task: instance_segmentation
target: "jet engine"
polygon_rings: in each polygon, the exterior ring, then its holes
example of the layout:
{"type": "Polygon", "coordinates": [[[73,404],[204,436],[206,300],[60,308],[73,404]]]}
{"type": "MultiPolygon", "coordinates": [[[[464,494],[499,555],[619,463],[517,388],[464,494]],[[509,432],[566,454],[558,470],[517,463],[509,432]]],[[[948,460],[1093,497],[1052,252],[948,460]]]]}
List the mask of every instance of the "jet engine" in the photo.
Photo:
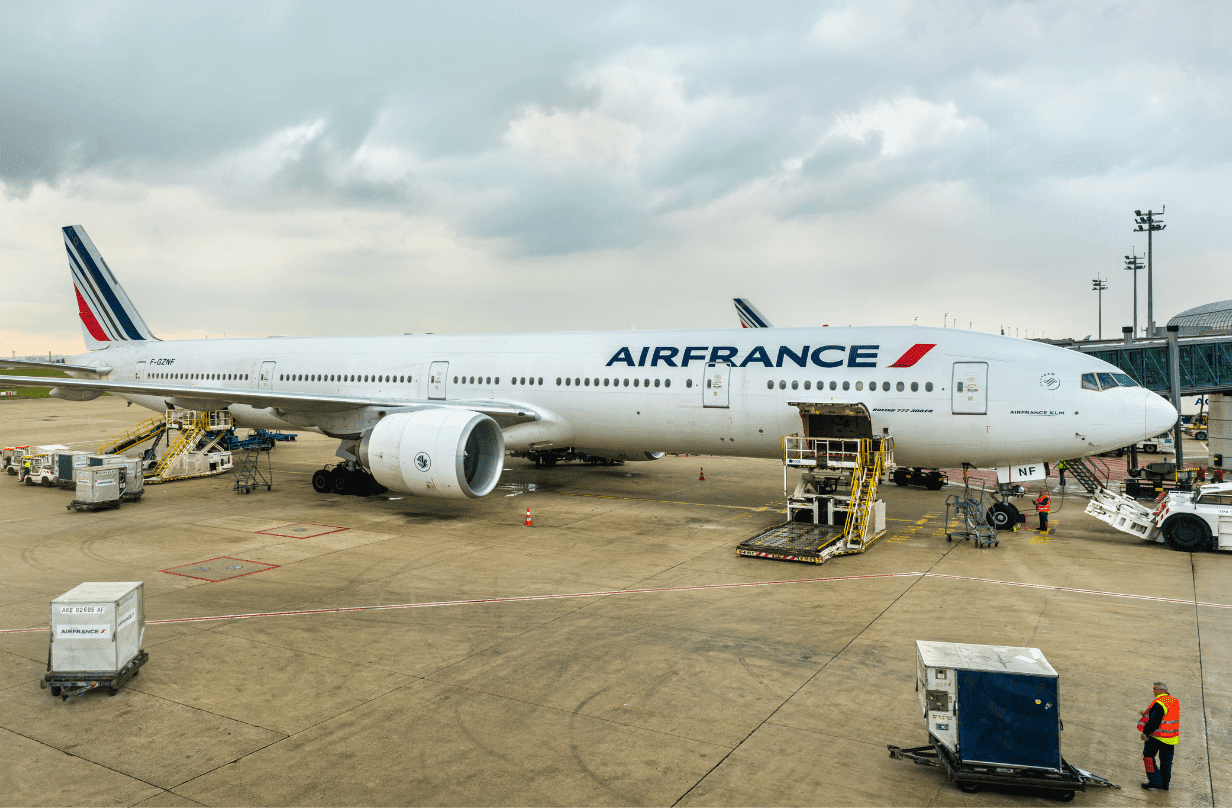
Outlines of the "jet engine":
{"type": "Polygon", "coordinates": [[[363,438],[359,450],[359,460],[380,484],[389,489],[414,495],[450,499],[479,498],[491,492],[499,480],[503,467],[505,447],[501,429],[492,418],[474,411],[439,408],[407,413],[395,413],[383,419],[363,438]]]}
{"type": "Polygon", "coordinates": [[[612,460],[632,462],[657,460],[664,456],[665,452],[631,451],[604,449],[584,449],[580,448],[576,450],[585,454],[612,460]]]}

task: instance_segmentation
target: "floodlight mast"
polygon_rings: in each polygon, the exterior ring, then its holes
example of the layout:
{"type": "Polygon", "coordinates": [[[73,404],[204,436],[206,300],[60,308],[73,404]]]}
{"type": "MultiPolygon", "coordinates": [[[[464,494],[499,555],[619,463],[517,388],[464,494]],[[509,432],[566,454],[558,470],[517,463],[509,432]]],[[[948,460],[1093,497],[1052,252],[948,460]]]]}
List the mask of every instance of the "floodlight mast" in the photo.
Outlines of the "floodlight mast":
{"type": "Polygon", "coordinates": [[[1144,213],[1139,210],[1135,211],[1135,222],[1137,226],[1133,232],[1148,232],[1147,275],[1147,306],[1148,336],[1155,337],[1155,322],[1153,316],[1153,264],[1152,260],[1153,246],[1152,240],[1153,232],[1165,229],[1166,225],[1159,221],[1157,217],[1163,216],[1166,205],[1161,205],[1161,211],[1157,213],[1150,209],[1144,213]]]}
{"type": "Polygon", "coordinates": [[[1136,338],[1139,334],[1138,327],[1138,272],[1144,268],[1140,257],[1136,255],[1136,249],[1131,256],[1125,256],[1125,269],[1134,273],[1133,318],[1133,332],[1136,338]]]}
{"type": "Polygon", "coordinates": [[[1102,292],[1108,288],[1108,282],[1097,276],[1097,278],[1092,280],[1093,285],[1091,289],[1098,292],[1098,339],[1102,341],[1102,292]]]}

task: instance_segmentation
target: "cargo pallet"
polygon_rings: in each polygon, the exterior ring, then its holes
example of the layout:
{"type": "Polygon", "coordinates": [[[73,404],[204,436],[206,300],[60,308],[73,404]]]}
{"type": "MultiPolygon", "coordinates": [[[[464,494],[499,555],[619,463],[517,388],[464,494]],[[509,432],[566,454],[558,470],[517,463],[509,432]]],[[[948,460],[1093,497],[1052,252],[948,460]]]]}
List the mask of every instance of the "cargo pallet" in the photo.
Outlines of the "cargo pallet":
{"type": "Polygon", "coordinates": [[[987,785],[997,785],[1050,790],[1058,800],[1067,802],[1073,799],[1076,792],[1085,790],[1088,785],[1120,789],[1117,784],[1073,766],[1061,758],[1061,769],[1056,771],[1001,765],[969,763],[960,760],[930,735],[931,744],[924,746],[904,748],[893,745],[887,747],[891,758],[911,760],[918,765],[942,768],[948,780],[955,783],[961,791],[972,793],[987,785]]]}
{"type": "MultiPolygon", "coordinates": [[[[867,542],[855,549],[848,548],[842,543],[846,535],[845,525],[816,524],[804,522],[786,522],[767,529],[738,545],[737,553],[742,556],[820,564],[835,556],[862,552],[871,541],[867,542]]],[[[882,530],[874,535],[873,539],[880,538],[886,531],[882,530]]]]}
{"type": "Polygon", "coordinates": [[[108,694],[114,696],[123,684],[138,674],[140,669],[149,659],[148,653],[140,649],[136,656],[119,671],[114,673],[104,672],[52,672],[49,651],[48,671],[40,682],[40,688],[45,689],[50,688],[52,695],[67,701],[90,690],[102,687],[108,688],[108,694]]]}
{"type": "Polygon", "coordinates": [[[71,501],[65,508],[69,510],[84,511],[94,512],[106,508],[119,508],[122,500],[118,499],[101,502],[89,502],[78,500],[71,501]]]}

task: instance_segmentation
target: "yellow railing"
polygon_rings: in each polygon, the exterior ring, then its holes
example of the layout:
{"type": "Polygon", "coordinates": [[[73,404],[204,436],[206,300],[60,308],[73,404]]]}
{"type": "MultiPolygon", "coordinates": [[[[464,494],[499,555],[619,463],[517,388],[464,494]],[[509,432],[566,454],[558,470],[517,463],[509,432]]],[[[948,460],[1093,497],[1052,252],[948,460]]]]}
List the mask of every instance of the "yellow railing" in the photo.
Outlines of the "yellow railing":
{"type": "Polygon", "coordinates": [[[193,449],[206,430],[209,425],[209,415],[205,412],[201,412],[190,422],[186,424],[175,441],[171,443],[152,471],[150,477],[161,478],[173,462],[187,452],[193,449]]]}
{"type": "Polygon", "coordinates": [[[98,448],[98,454],[110,454],[122,451],[155,436],[166,426],[165,416],[159,415],[142,422],[100,444],[98,448]]]}
{"type": "Polygon", "coordinates": [[[880,441],[875,445],[872,439],[861,439],[859,443],[858,456],[851,478],[851,492],[849,508],[844,530],[844,534],[849,541],[864,542],[868,524],[876,499],[878,484],[883,471],[887,452],[887,445],[885,441],[880,441]]]}

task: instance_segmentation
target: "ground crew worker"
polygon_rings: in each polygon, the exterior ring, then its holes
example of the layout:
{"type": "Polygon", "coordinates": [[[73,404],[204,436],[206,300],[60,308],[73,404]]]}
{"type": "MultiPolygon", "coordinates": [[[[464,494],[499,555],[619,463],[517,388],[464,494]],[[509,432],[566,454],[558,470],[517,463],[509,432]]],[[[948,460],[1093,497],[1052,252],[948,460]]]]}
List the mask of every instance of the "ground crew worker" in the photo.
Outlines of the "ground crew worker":
{"type": "Polygon", "coordinates": [[[1213,475],[1213,483],[1222,483],[1224,479],[1224,473],[1222,468],[1216,468],[1213,475]]]}
{"type": "Polygon", "coordinates": [[[1137,726],[1144,741],[1143,756],[1145,770],[1148,780],[1140,785],[1145,789],[1169,790],[1173,757],[1179,740],[1180,710],[1179,700],[1169,694],[1167,686],[1161,682],[1155,682],[1153,687],[1155,698],[1141,717],[1137,726]]]}
{"type": "Polygon", "coordinates": [[[1050,510],[1050,498],[1046,489],[1041,491],[1040,495],[1033,501],[1039,517],[1039,532],[1044,532],[1048,530],[1048,517],[1050,510]]]}
{"type": "Polygon", "coordinates": [[[1065,473],[1068,467],[1065,461],[1059,461],[1056,466],[1059,476],[1059,484],[1063,489],[1066,485],[1065,478],[1065,473]]]}

